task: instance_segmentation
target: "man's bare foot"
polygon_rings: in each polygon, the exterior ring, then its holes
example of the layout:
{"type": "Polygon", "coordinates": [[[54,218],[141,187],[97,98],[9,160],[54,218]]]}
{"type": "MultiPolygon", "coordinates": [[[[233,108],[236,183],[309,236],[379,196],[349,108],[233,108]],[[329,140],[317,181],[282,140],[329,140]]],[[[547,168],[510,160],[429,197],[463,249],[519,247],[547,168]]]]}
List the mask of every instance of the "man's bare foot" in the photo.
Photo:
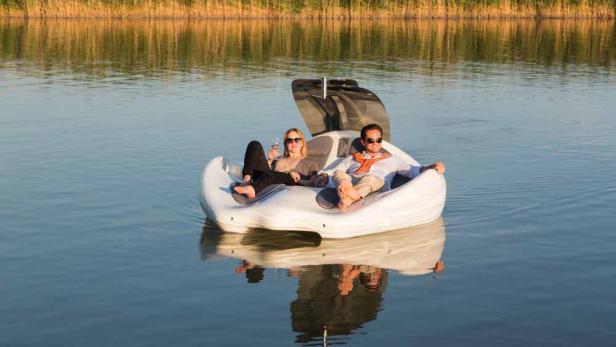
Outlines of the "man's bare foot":
{"type": "Polygon", "coordinates": [[[256,197],[256,193],[254,189],[251,185],[246,185],[248,186],[235,186],[233,189],[238,193],[246,196],[247,198],[252,199],[256,197]]]}
{"type": "Polygon", "coordinates": [[[340,184],[337,190],[339,199],[338,207],[342,210],[349,206],[354,202],[360,199],[360,195],[353,187],[351,182],[345,181],[340,184]]]}
{"type": "Polygon", "coordinates": [[[338,207],[342,210],[349,206],[353,202],[352,199],[345,194],[345,190],[343,187],[352,185],[351,182],[346,182],[346,181],[337,186],[337,192],[339,199],[338,207]]]}
{"type": "Polygon", "coordinates": [[[338,207],[340,210],[344,210],[354,202],[350,197],[344,197],[339,199],[338,207]]]}
{"type": "Polygon", "coordinates": [[[343,196],[350,198],[354,202],[360,199],[361,197],[360,195],[350,182],[342,182],[345,183],[349,183],[347,184],[343,184],[340,186],[343,196]]]}
{"type": "Polygon", "coordinates": [[[348,182],[342,182],[341,184],[337,186],[337,194],[341,201],[345,196],[342,188],[342,186],[346,184],[348,182]]]}

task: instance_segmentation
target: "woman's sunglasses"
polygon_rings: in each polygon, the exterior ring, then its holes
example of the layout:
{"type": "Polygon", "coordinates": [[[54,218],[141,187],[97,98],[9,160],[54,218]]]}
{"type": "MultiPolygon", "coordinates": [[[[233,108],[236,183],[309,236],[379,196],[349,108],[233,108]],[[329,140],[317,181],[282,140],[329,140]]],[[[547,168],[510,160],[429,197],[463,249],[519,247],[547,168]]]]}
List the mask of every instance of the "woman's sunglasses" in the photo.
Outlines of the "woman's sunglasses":
{"type": "Polygon", "coordinates": [[[286,143],[284,144],[289,144],[293,142],[298,143],[300,143],[302,141],[301,138],[286,138],[284,142],[286,143]]]}
{"type": "Polygon", "coordinates": [[[382,138],[380,137],[376,138],[367,138],[366,141],[368,144],[372,144],[376,142],[377,143],[382,143],[382,138]]]}

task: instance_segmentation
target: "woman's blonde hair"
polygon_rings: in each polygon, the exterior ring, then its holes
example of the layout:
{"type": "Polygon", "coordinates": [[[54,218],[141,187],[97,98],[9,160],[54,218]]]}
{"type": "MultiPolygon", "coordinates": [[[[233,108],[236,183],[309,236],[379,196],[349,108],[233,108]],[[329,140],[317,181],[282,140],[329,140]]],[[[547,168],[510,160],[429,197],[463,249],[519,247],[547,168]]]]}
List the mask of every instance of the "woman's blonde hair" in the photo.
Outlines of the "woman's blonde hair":
{"type": "Polygon", "coordinates": [[[300,129],[296,128],[289,128],[284,134],[283,141],[285,142],[284,149],[284,157],[289,157],[289,153],[287,149],[286,142],[287,136],[288,138],[289,133],[294,132],[298,134],[301,139],[301,144],[302,146],[300,151],[302,158],[306,158],[307,154],[307,148],[305,138],[303,133],[300,129]]]}

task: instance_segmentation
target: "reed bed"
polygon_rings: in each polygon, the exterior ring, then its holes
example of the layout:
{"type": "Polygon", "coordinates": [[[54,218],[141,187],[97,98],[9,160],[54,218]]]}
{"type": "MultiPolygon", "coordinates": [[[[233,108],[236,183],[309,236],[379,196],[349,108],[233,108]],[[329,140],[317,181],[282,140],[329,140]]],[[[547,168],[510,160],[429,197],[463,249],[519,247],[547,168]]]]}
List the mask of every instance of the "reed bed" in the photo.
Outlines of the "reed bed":
{"type": "Polygon", "coordinates": [[[0,0],[0,16],[5,17],[89,18],[256,18],[388,18],[613,18],[616,13],[616,0],[0,0]]]}

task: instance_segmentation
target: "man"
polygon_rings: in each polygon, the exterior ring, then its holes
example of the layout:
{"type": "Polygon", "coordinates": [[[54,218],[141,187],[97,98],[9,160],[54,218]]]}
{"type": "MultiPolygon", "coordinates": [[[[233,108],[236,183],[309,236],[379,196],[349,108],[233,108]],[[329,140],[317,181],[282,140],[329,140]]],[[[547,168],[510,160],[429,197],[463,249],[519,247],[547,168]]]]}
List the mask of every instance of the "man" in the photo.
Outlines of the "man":
{"type": "Polygon", "coordinates": [[[333,172],[332,179],[336,186],[340,201],[337,207],[344,209],[372,192],[379,191],[384,185],[388,190],[396,173],[412,178],[429,169],[434,169],[442,175],[445,171],[445,165],[440,161],[428,166],[409,166],[402,159],[387,152],[381,152],[382,134],[382,128],[376,124],[369,124],[362,128],[360,135],[362,144],[366,150],[361,153],[356,153],[346,158],[329,172],[333,172]]]}

